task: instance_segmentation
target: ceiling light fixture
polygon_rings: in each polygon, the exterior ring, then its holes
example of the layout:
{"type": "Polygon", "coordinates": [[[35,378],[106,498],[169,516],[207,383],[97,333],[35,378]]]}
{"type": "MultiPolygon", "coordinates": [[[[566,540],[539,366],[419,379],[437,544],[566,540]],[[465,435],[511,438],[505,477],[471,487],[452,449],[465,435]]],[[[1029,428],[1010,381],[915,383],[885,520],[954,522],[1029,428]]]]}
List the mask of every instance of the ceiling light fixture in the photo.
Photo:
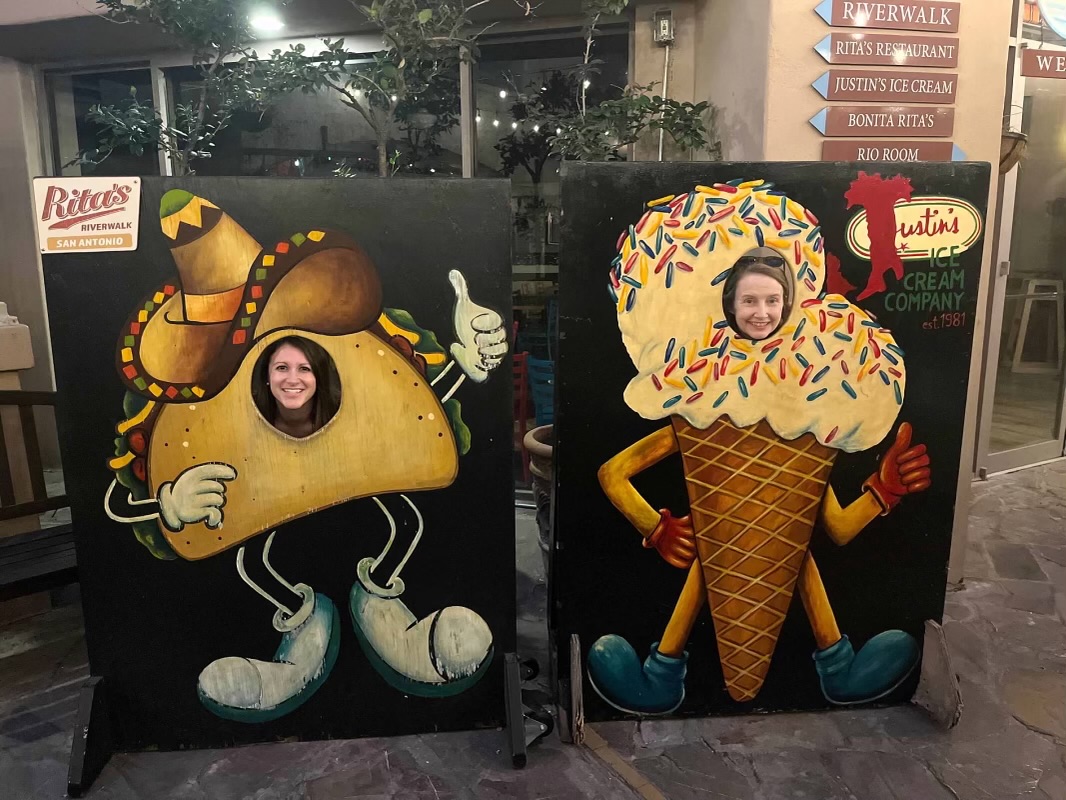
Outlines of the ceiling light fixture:
{"type": "Polygon", "coordinates": [[[281,30],[285,27],[284,23],[276,11],[269,9],[261,9],[252,13],[249,22],[254,31],[265,33],[275,33],[281,30]]]}

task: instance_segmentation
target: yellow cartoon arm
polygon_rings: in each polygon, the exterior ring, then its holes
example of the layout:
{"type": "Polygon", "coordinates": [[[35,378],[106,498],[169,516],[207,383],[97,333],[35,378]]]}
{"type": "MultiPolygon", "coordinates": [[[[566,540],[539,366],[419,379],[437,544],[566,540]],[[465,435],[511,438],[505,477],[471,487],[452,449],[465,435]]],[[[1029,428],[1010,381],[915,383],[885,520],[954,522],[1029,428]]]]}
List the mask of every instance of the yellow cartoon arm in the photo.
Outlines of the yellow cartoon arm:
{"type": "Polygon", "coordinates": [[[822,524],[830,537],[837,545],[846,545],[878,515],[886,515],[904,496],[926,490],[931,484],[930,459],[924,444],[911,447],[912,427],[904,421],[898,429],[895,441],[879,462],[878,470],[863,483],[863,494],[845,508],[841,507],[831,486],[827,487],[821,507],[822,524]]]}
{"type": "Polygon", "coordinates": [[[609,500],[644,537],[648,537],[660,523],[661,515],[639,493],[631,483],[632,477],[677,451],[677,443],[672,427],[667,426],[645,437],[614,456],[599,469],[598,476],[601,486],[609,500]]]}
{"type": "Polygon", "coordinates": [[[838,545],[842,546],[847,544],[859,534],[874,518],[882,513],[882,507],[871,491],[864,491],[861,496],[846,507],[841,507],[832,487],[828,485],[821,506],[821,522],[829,537],[838,545]]]}

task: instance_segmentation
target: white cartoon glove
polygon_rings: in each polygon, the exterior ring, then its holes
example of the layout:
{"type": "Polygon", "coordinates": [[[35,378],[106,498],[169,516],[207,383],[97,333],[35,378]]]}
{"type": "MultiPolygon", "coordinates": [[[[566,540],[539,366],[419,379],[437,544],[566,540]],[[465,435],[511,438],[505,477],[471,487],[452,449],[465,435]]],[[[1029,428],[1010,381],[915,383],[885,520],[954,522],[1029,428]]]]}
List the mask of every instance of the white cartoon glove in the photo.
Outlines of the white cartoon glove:
{"type": "Polygon", "coordinates": [[[453,319],[457,341],[451,345],[450,350],[452,356],[469,378],[478,383],[486,380],[490,371],[499,366],[508,351],[507,337],[502,317],[499,313],[474,303],[469,298],[466,280],[459,270],[450,270],[449,277],[456,294],[456,302],[453,319]]]}
{"type": "Polygon", "coordinates": [[[208,463],[193,467],[183,472],[172,482],[163,483],[158,494],[161,517],[167,528],[176,532],[182,530],[185,525],[204,521],[208,528],[216,529],[222,526],[226,487],[223,481],[233,480],[238,476],[234,467],[223,463],[208,463]]]}

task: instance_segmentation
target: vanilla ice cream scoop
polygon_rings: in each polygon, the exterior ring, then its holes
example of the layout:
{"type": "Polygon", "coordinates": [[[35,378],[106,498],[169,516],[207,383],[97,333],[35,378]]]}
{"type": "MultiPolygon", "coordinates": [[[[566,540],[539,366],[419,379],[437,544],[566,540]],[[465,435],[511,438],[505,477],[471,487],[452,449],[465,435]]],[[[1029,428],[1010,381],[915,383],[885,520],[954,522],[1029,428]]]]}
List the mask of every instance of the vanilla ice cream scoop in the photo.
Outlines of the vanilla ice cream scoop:
{"type": "Polygon", "coordinates": [[[757,180],[696,187],[695,192],[653,200],[641,220],[622,234],[610,275],[610,290],[615,301],[624,344],[638,372],[625,391],[626,404],[646,419],[682,416],[690,425],[704,430],[723,415],[740,428],[765,420],[779,437],[790,441],[810,431],[823,445],[850,452],[868,449],[882,440],[894,424],[905,394],[904,354],[891,335],[870,314],[839,295],[824,295],[824,243],[816,216],[765,182],[757,180]],[[723,304],[724,285],[737,258],[756,247],[771,248],[785,259],[793,284],[791,308],[780,329],[763,341],[754,341],[730,327],[723,304]]]}

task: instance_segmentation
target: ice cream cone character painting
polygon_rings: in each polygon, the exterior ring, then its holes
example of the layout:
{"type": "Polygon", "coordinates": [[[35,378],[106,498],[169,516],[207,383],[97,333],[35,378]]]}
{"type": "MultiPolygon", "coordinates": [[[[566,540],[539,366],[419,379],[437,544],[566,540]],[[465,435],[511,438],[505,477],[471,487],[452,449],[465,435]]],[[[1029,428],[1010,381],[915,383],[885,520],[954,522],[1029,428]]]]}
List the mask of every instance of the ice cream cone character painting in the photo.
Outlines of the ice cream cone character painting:
{"type": "Polygon", "coordinates": [[[274,720],[305,703],[329,675],[339,652],[340,613],[330,598],[287,576],[269,557],[277,527],[327,507],[361,498],[379,508],[384,550],[352,564],[348,614],[367,659],[390,685],[410,695],[439,698],[464,691],[481,678],[493,657],[493,634],[476,611],[453,605],[418,618],[403,602],[403,571],[423,535],[423,518],[412,495],[452,485],[471,437],[453,393],[466,381],[484,383],[508,350],[502,316],[470,299],[464,275],[453,269],[441,290],[454,291],[453,320],[457,341],[447,351],[406,312],[385,308],[376,267],[362,247],[344,233],[311,229],[264,247],[232,217],[207,199],[173,189],[162,197],[160,218],[180,279],[163,285],[132,315],[121,333],[115,360],[127,393],[105,506],[111,519],[132,524],[139,539],[159,558],[201,560],[235,551],[236,573],[262,600],[282,641],[275,654],[232,653],[205,665],[195,685],[202,705],[220,717],[247,722],[274,720]],[[252,551],[275,582],[266,587],[249,576],[245,561],[252,551]],[[387,556],[403,555],[390,574],[378,574],[387,556]],[[401,517],[416,529],[408,541],[397,533],[401,517]]]}
{"type": "MultiPolygon", "coordinates": [[[[587,672],[595,691],[616,709],[638,714],[668,713],[684,702],[689,636],[705,603],[710,607],[722,671],[729,695],[738,702],[752,701],[761,692],[793,594],[798,592],[815,639],[814,666],[827,701],[844,706],[887,696],[912,673],[920,656],[915,638],[899,630],[882,631],[858,648],[839,630],[830,601],[808,546],[817,523],[837,545],[846,545],[879,515],[888,514],[904,497],[930,486],[930,463],[924,445],[912,443],[911,425],[896,422],[907,390],[904,354],[887,328],[839,294],[825,294],[825,247],[816,216],[767,182],[753,180],[703,186],[685,194],[657,199],[621,236],[609,279],[623,343],[637,373],[624,391],[625,404],[642,417],[668,424],[609,459],[598,472],[606,496],[643,538],[643,545],[688,575],[664,631],[643,658],[629,642],[613,634],[602,636],[588,651],[587,672]],[[687,516],[656,507],[633,486],[633,476],[678,453],[682,458],[689,504],[687,516]],[[879,464],[855,501],[842,506],[829,480],[837,455],[876,448],[886,442],[879,464]]],[[[693,666],[708,654],[692,653],[693,666]]]]}

